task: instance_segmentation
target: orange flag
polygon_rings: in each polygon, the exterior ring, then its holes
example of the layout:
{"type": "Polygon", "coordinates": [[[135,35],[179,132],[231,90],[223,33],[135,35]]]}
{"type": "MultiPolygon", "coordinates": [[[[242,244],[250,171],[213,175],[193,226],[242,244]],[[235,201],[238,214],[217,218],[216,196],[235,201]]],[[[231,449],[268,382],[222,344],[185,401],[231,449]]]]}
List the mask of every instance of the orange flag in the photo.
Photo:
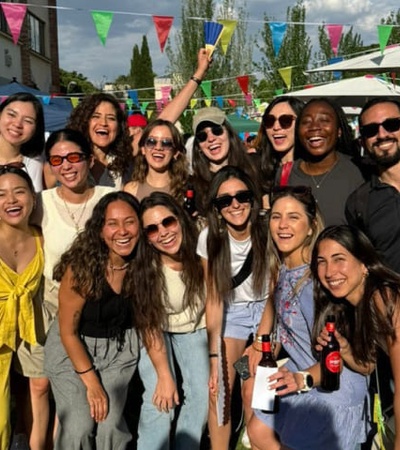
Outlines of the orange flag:
{"type": "Polygon", "coordinates": [[[174,19],[172,16],[151,16],[153,17],[153,21],[155,26],[161,50],[161,52],[163,52],[169,33],[171,27],[174,19]]]}

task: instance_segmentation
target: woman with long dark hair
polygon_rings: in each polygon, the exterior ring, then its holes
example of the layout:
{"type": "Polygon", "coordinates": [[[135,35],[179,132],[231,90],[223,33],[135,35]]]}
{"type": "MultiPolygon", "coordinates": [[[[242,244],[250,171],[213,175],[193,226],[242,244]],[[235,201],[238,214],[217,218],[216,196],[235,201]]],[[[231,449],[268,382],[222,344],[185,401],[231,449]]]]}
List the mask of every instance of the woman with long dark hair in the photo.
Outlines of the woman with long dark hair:
{"type": "MultiPolygon", "coordinates": [[[[256,332],[264,307],[268,310],[270,332],[273,322],[273,313],[272,302],[267,300],[268,295],[267,230],[261,196],[254,181],[239,168],[227,166],[222,168],[214,175],[209,190],[209,199],[207,212],[208,226],[200,234],[196,252],[201,256],[206,276],[207,285],[206,318],[210,358],[209,401],[209,413],[208,422],[212,449],[218,450],[228,449],[231,429],[230,413],[218,424],[217,409],[217,395],[221,394],[222,385],[226,387],[226,402],[229,406],[236,374],[233,363],[243,355],[249,336],[256,332]],[[220,377],[219,366],[225,372],[225,376],[220,377]]],[[[250,404],[244,403],[246,419],[252,415],[250,404]]],[[[244,381],[244,391],[250,386],[251,380],[244,381]]]]}

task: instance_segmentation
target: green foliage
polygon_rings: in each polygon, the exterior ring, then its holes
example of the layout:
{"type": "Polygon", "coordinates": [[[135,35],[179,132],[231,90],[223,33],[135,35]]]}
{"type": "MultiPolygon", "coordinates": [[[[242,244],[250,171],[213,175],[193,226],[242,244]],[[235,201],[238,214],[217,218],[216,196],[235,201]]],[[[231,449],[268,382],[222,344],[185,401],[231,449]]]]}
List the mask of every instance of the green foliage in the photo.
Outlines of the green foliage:
{"type": "Polygon", "coordinates": [[[389,15],[385,18],[382,18],[380,22],[383,25],[397,25],[393,27],[387,46],[388,45],[390,45],[400,43],[400,9],[398,9],[397,12],[391,11],[389,15]]]}
{"type": "MultiPolygon", "coordinates": [[[[181,86],[189,79],[196,67],[198,50],[205,46],[204,35],[204,22],[186,19],[190,17],[201,17],[211,21],[221,19],[238,20],[236,28],[226,54],[224,55],[219,44],[213,54],[213,62],[207,74],[207,79],[214,80],[212,84],[212,96],[225,95],[223,96],[235,95],[237,100],[244,102],[242,93],[236,81],[237,76],[250,74],[252,69],[252,48],[248,41],[247,28],[247,21],[248,15],[245,1],[239,8],[234,0],[223,0],[216,10],[216,3],[212,0],[182,0],[181,14],[182,20],[181,32],[175,38],[175,45],[168,43],[166,53],[169,60],[169,69],[176,85],[181,86]]],[[[202,91],[198,89],[198,95],[203,97],[202,91]]]]}
{"type": "MultiPolygon", "coordinates": [[[[261,32],[261,39],[254,42],[262,54],[261,62],[255,65],[263,74],[269,86],[274,91],[285,87],[284,81],[278,71],[279,68],[292,67],[292,83],[293,89],[300,86],[307,84],[308,80],[304,73],[308,66],[310,61],[312,48],[311,41],[305,29],[306,9],[302,0],[299,0],[294,6],[287,9],[287,26],[285,35],[278,55],[275,55],[273,47],[272,34],[269,22],[273,22],[275,20],[264,13],[264,19],[265,23],[261,32]]],[[[268,92],[272,97],[275,92],[268,92]]]]}
{"type": "Polygon", "coordinates": [[[70,95],[71,94],[88,94],[100,91],[96,86],[95,86],[83,75],[75,71],[71,72],[66,71],[60,68],[59,70],[60,76],[60,92],[70,95]]]}
{"type": "Polygon", "coordinates": [[[140,51],[138,45],[134,45],[133,50],[130,68],[130,72],[128,77],[130,88],[139,90],[139,96],[140,100],[154,100],[154,80],[155,75],[153,71],[152,61],[148,44],[147,38],[144,34],[142,41],[140,51]]]}

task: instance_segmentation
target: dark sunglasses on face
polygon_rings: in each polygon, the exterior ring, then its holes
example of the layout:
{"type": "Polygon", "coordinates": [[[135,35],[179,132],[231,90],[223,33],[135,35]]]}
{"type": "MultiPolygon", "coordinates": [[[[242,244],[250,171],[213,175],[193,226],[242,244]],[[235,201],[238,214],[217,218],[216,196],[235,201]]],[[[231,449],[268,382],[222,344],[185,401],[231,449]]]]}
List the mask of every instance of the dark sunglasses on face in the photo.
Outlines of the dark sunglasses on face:
{"type": "Polygon", "coordinates": [[[25,168],[25,164],[22,162],[12,162],[4,165],[0,165],[0,172],[3,173],[11,171],[14,169],[21,169],[25,168]]]}
{"type": "Polygon", "coordinates": [[[51,166],[58,166],[62,165],[64,160],[67,160],[69,163],[74,164],[79,163],[83,161],[88,159],[88,157],[86,154],[79,152],[71,152],[64,156],[58,155],[53,155],[49,156],[48,161],[51,166]]]}
{"type": "Polygon", "coordinates": [[[162,150],[164,150],[168,151],[173,149],[174,147],[173,141],[169,139],[160,139],[160,140],[150,137],[145,140],[145,147],[151,150],[153,150],[159,143],[160,145],[162,150]]]}
{"type": "Polygon", "coordinates": [[[380,123],[372,123],[364,125],[360,127],[360,133],[362,137],[367,138],[375,137],[378,133],[381,125],[387,132],[395,132],[399,131],[400,127],[400,117],[397,118],[389,118],[380,123]]]}
{"type": "Polygon", "coordinates": [[[264,120],[264,124],[266,128],[272,128],[276,122],[277,121],[278,121],[281,128],[283,129],[287,129],[291,127],[296,118],[296,116],[287,114],[284,114],[278,117],[270,114],[265,116],[264,120]]]}
{"type": "Polygon", "coordinates": [[[234,195],[224,195],[214,198],[213,203],[217,209],[219,211],[231,205],[234,199],[241,204],[245,203],[249,203],[253,204],[254,196],[253,192],[249,190],[238,192],[234,195]]]}
{"type": "MultiPolygon", "coordinates": [[[[221,126],[223,125],[215,125],[210,128],[211,133],[215,136],[221,136],[224,132],[224,128],[221,126]]],[[[199,143],[205,142],[207,140],[208,136],[208,132],[207,132],[204,130],[197,132],[196,134],[196,138],[199,143]]]]}
{"type": "Polygon", "coordinates": [[[158,224],[151,224],[144,228],[144,230],[148,238],[152,238],[156,236],[159,232],[159,226],[162,225],[164,229],[168,230],[172,228],[176,225],[178,221],[176,217],[174,216],[167,216],[158,224]]]}

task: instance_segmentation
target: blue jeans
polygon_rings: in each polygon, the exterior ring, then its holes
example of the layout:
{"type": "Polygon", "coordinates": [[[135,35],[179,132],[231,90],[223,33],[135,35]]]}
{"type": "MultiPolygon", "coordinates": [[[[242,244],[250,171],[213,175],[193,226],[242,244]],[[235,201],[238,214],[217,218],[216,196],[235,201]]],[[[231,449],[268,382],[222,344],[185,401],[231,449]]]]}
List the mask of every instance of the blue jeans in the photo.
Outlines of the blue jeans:
{"type": "Polygon", "coordinates": [[[171,372],[175,378],[173,366],[173,354],[182,375],[182,384],[183,396],[180,400],[180,409],[176,427],[175,437],[170,448],[170,437],[171,423],[175,414],[174,409],[167,413],[158,411],[151,401],[157,384],[157,374],[145,349],[142,349],[138,367],[139,373],[145,389],[144,393],[139,422],[137,450],[144,450],[154,449],[161,450],[195,450],[200,448],[201,437],[207,420],[208,404],[208,389],[209,369],[208,350],[206,328],[190,333],[164,333],[164,337],[169,359],[171,372]]]}

